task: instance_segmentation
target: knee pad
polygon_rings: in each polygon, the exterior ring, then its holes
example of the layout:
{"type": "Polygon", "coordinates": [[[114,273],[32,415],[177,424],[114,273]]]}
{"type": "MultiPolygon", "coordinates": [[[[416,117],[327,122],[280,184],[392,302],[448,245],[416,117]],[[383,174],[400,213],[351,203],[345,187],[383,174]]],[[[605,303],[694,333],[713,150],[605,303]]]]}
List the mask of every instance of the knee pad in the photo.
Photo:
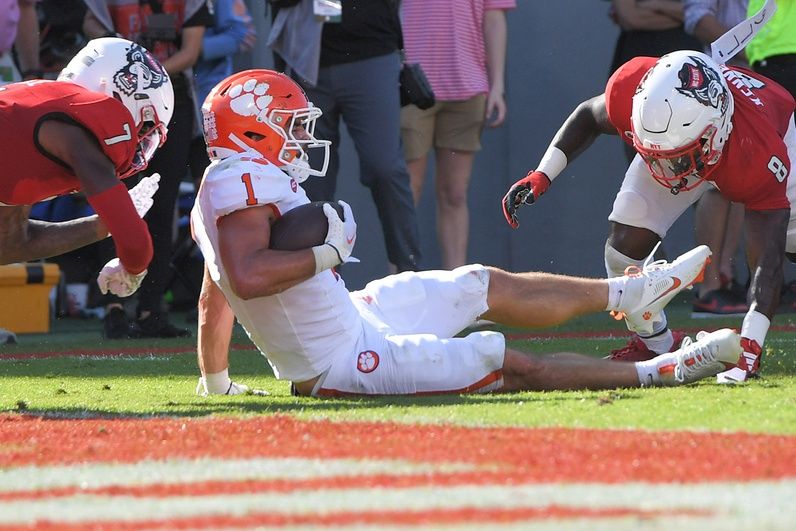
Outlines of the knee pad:
{"type": "Polygon", "coordinates": [[[614,201],[612,212],[609,219],[628,225],[648,228],[649,220],[649,207],[647,201],[644,196],[631,189],[626,189],[619,192],[614,201]]]}
{"type": "Polygon", "coordinates": [[[632,265],[642,268],[643,260],[637,260],[629,257],[618,251],[606,242],[604,252],[606,272],[608,277],[615,277],[623,275],[626,268],[632,265]]]}

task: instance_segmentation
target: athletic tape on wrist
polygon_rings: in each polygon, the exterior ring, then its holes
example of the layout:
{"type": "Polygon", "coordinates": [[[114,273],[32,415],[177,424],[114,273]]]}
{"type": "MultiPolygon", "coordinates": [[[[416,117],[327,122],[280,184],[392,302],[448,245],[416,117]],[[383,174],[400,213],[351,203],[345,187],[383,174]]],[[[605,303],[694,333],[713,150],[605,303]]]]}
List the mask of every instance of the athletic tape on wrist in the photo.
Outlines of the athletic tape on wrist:
{"type": "Polygon", "coordinates": [[[564,170],[568,163],[567,158],[563,151],[556,147],[551,145],[545,153],[536,169],[536,170],[545,174],[551,182],[564,170]]]}
{"type": "Polygon", "coordinates": [[[312,247],[312,250],[315,256],[316,266],[315,273],[316,275],[322,271],[333,268],[334,267],[341,263],[339,253],[332,245],[324,243],[324,244],[312,247]]]}
{"type": "Polygon", "coordinates": [[[741,329],[741,336],[757,341],[758,345],[763,346],[770,324],[770,320],[764,315],[756,311],[751,311],[746,314],[741,329]]]}

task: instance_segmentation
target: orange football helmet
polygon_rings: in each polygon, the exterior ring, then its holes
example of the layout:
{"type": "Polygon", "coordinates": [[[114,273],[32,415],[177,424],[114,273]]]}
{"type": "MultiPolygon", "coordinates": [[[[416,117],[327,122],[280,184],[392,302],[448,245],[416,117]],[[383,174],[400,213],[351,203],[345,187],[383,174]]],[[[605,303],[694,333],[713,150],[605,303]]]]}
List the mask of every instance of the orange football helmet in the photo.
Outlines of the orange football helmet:
{"type": "Polygon", "coordinates": [[[252,153],[280,167],[298,182],[303,182],[308,176],[324,176],[328,166],[330,141],[315,139],[314,134],[315,125],[322,112],[308,101],[302,88],[286,74],[264,69],[252,69],[233,74],[216,85],[206,98],[202,107],[204,136],[211,160],[222,159],[238,153],[252,153]],[[322,161],[311,165],[309,155],[310,149],[323,155],[322,161]]]}

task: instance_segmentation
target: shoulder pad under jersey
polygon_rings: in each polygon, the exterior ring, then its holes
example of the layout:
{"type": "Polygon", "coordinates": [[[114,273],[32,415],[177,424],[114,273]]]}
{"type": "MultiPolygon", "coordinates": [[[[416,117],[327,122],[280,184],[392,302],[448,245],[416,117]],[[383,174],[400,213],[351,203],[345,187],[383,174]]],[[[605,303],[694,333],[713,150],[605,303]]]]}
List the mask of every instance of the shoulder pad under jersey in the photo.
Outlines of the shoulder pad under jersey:
{"type": "Polygon", "coordinates": [[[214,213],[217,218],[241,209],[272,204],[278,205],[283,202],[291,200],[299,191],[299,186],[294,180],[276,166],[265,160],[246,157],[233,157],[219,162],[210,167],[204,178],[203,187],[208,195],[214,213]]]}

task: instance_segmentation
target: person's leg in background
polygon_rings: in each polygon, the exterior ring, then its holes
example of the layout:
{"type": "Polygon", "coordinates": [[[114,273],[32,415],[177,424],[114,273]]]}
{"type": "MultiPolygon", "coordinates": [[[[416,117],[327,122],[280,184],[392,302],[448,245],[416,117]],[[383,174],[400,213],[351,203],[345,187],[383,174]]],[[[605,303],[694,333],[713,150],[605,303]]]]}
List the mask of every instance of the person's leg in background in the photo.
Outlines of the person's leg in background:
{"type": "MultiPolygon", "coordinates": [[[[340,133],[339,129],[340,111],[337,105],[335,90],[332,83],[331,68],[320,68],[316,85],[312,86],[297,77],[293,77],[303,88],[309,101],[323,112],[322,116],[316,121],[315,136],[320,139],[331,141],[328,166],[325,176],[311,176],[301,184],[311,201],[333,201],[335,196],[337,177],[340,165],[339,152],[340,133]]],[[[310,162],[313,167],[320,167],[320,163],[315,158],[317,153],[310,153],[310,162]]]]}
{"type": "Polygon", "coordinates": [[[410,177],[410,185],[415,206],[418,206],[421,198],[427,171],[428,155],[432,148],[437,115],[443,104],[438,102],[430,108],[423,110],[414,105],[405,105],[401,111],[401,126],[402,144],[407,167],[410,177]]]}
{"type": "Polygon", "coordinates": [[[437,206],[437,236],[442,254],[443,268],[451,269],[466,264],[469,235],[469,222],[468,191],[475,155],[481,149],[480,138],[483,127],[486,107],[486,96],[482,94],[461,102],[447,102],[439,119],[435,137],[436,162],[435,186],[437,206]]]}
{"type": "Polygon", "coordinates": [[[724,198],[718,190],[711,188],[706,191],[696,205],[695,220],[695,238],[697,243],[708,245],[714,253],[712,261],[706,269],[703,282],[699,285],[693,305],[692,317],[705,317],[727,315],[744,315],[748,310],[744,295],[740,297],[725,287],[722,276],[726,276],[730,281],[733,277],[733,260],[741,238],[743,218],[743,205],[734,204],[724,198]]]}
{"type": "Polygon", "coordinates": [[[138,292],[138,322],[143,336],[154,337],[180,337],[189,335],[188,330],[177,328],[169,322],[164,306],[164,295],[173,276],[170,270],[174,236],[175,210],[180,184],[187,171],[191,140],[193,136],[194,118],[194,108],[191,99],[176,102],[173,116],[169,125],[167,142],[158,150],[147,169],[145,174],[160,173],[161,179],[158,191],[154,197],[154,204],[145,217],[153,240],[154,255],[146,276],[138,292]]]}
{"type": "Polygon", "coordinates": [[[418,270],[420,258],[419,231],[408,171],[401,146],[400,116],[401,112],[398,84],[400,58],[398,52],[364,60],[337,65],[330,68],[333,86],[341,112],[358,154],[360,162],[360,181],[370,189],[382,226],[389,261],[400,271],[418,270]]]}

